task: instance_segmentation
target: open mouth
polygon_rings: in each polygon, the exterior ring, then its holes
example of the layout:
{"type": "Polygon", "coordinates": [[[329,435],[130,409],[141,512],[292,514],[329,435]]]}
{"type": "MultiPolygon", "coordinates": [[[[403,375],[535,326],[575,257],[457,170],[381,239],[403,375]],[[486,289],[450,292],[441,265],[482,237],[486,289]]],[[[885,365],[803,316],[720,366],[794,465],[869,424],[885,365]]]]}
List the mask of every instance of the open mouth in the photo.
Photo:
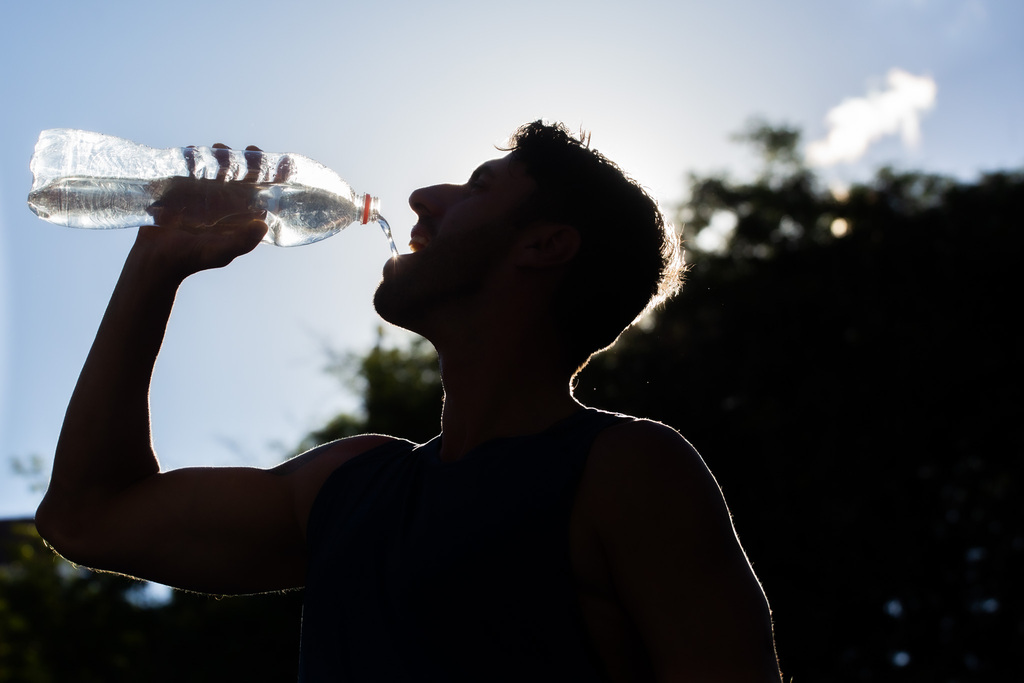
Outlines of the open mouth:
{"type": "Polygon", "coordinates": [[[411,230],[410,237],[409,246],[412,252],[417,252],[427,247],[431,240],[430,230],[418,225],[411,230]]]}

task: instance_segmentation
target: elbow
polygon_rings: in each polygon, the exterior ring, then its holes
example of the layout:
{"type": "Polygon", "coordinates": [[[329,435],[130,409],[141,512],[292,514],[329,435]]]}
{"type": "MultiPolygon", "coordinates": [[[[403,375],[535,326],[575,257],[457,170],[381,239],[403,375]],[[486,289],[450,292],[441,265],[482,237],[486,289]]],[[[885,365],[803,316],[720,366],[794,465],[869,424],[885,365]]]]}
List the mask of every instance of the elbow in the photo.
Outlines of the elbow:
{"type": "Polygon", "coordinates": [[[51,549],[65,559],[77,565],[99,570],[118,571],[118,556],[112,544],[112,537],[108,522],[110,518],[106,508],[85,504],[79,500],[69,501],[64,495],[55,495],[52,486],[36,509],[35,524],[38,534],[51,549]]]}
{"type": "Polygon", "coordinates": [[[56,507],[48,496],[43,499],[38,507],[35,514],[35,523],[36,529],[41,538],[52,548],[60,552],[58,548],[61,544],[59,531],[60,527],[59,514],[55,509],[56,507]]]}
{"type": "Polygon", "coordinates": [[[66,559],[77,562],[77,556],[75,539],[81,537],[81,518],[66,506],[55,501],[53,496],[48,492],[36,510],[35,519],[35,525],[38,533],[50,548],[66,559]]]}

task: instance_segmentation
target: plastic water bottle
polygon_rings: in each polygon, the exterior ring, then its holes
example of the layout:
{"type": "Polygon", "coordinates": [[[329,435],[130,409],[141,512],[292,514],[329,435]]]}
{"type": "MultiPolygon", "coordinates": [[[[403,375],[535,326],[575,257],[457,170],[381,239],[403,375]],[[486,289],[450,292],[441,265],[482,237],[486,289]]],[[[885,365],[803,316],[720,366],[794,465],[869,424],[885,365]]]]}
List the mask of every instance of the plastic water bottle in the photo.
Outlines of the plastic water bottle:
{"type": "Polygon", "coordinates": [[[267,211],[268,232],[263,241],[280,246],[304,245],[330,237],[352,224],[378,222],[389,240],[392,255],[398,256],[388,223],[379,215],[379,200],[369,194],[358,194],[332,170],[302,155],[196,147],[157,149],[120,138],[74,129],[52,129],[41,132],[30,165],[34,180],[28,198],[29,208],[42,219],[68,227],[106,229],[158,224],[162,211],[174,212],[175,219],[184,225],[205,226],[234,214],[267,211]]]}

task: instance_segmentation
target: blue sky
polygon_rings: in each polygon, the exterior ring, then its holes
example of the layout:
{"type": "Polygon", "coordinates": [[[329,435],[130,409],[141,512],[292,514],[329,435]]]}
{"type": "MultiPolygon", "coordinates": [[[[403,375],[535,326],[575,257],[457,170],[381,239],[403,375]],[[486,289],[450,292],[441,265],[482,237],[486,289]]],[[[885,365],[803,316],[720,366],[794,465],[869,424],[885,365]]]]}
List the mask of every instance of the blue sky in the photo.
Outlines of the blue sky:
{"type": "MultiPolygon", "coordinates": [[[[51,457],[69,395],[135,231],[85,232],[46,224],[27,211],[28,161],[39,131],[57,126],[95,130],[162,147],[219,142],[306,154],[334,168],[357,189],[377,194],[402,246],[414,219],[405,199],[416,186],[464,179],[518,124],[541,117],[592,130],[592,143],[650,188],[668,210],[685,197],[685,173],[727,169],[738,176],[750,172],[752,160],[728,138],[753,114],[802,127],[807,142],[827,140],[834,111],[869,111],[859,119],[866,146],[854,157],[822,167],[823,176],[836,183],[861,178],[880,163],[974,178],[981,171],[1024,166],[1024,7],[1018,0],[666,1],[375,2],[369,3],[180,0],[174,3],[38,1],[7,4],[0,43],[2,111],[0,170],[0,516],[30,514],[39,496],[7,468],[9,458],[51,457]],[[904,74],[923,87],[903,100],[891,74],[904,74]]],[[[357,400],[323,371],[327,349],[359,352],[373,343],[379,323],[369,302],[389,250],[378,229],[355,228],[317,245],[291,249],[264,246],[225,270],[200,274],[182,287],[157,369],[152,397],[155,442],[164,466],[274,464],[302,435],[357,400]]]]}

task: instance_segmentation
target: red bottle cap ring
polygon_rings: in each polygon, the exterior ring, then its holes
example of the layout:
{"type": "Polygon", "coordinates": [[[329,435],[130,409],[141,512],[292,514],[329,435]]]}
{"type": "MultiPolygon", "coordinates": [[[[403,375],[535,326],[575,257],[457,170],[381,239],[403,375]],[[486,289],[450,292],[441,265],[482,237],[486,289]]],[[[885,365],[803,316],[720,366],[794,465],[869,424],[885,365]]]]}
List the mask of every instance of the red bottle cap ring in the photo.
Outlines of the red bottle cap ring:
{"type": "Polygon", "coordinates": [[[372,201],[372,197],[369,193],[365,194],[364,206],[361,224],[365,224],[369,222],[372,201]]]}

